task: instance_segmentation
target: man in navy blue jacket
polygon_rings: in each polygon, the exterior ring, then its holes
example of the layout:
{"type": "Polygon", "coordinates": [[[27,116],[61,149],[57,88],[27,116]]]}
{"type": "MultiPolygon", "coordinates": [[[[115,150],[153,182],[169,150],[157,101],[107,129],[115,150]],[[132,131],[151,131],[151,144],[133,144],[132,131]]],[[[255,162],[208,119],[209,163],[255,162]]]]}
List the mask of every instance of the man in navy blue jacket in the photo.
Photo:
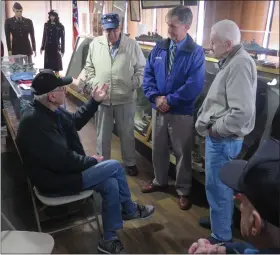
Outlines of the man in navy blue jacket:
{"type": "Polygon", "coordinates": [[[189,196],[192,178],[191,161],[192,135],[194,104],[203,87],[205,74],[205,59],[203,48],[197,45],[188,33],[191,25],[193,16],[190,8],[180,5],[170,10],[167,15],[168,30],[170,38],[159,42],[153,49],[150,54],[145,68],[144,75],[143,87],[145,95],[152,104],[153,108],[152,119],[152,124],[153,162],[155,177],[152,183],[141,187],[144,193],[162,190],[168,187],[169,151],[169,144],[171,143],[177,164],[176,169],[176,181],[175,185],[179,198],[179,205],[182,210],[190,208],[189,196]]]}

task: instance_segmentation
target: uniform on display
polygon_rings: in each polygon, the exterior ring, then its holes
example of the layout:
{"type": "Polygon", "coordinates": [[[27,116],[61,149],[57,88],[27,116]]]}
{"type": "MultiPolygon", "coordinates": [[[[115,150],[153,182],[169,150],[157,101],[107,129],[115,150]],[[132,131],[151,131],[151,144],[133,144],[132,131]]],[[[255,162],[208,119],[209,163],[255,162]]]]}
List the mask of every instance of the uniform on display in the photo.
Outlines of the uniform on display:
{"type": "Polygon", "coordinates": [[[36,56],[36,44],[34,34],[34,30],[33,23],[31,19],[25,18],[22,15],[23,7],[17,2],[13,4],[13,9],[15,16],[11,18],[7,18],[5,22],[5,32],[7,44],[8,54],[9,56],[14,55],[28,55],[28,62],[32,62],[32,55],[34,51],[34,56],[36,56]],[[29,34],[31,39],[31,44],[29,38],[29,34]],[[10,39],[12,34],[12,40],[10,39]],[[31,46],[32,43],[32,48],[31,46]]]}
{"type": "Polygon", "coordinates": [[[65,50],[65,33],[64,26],[60,23],[58,14],[56,11],[52,10],[48,13],[49,15],[49,20],[45,23],[41,48],[41,55],[43,51],[45,51],[44,60],[44,68],[47,69],[51,69],[56,72],[63,70],[62,63],[62,58],[64,54],[65,50]]]}

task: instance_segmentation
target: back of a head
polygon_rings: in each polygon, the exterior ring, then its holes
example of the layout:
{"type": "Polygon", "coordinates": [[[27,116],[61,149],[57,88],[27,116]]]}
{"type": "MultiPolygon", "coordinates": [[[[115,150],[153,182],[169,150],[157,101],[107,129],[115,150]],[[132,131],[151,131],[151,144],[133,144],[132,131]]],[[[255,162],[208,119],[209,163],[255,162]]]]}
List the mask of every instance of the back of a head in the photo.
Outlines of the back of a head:
{"type": "Polygon", "coordinates": [[[231,41],[233,46],[240,44],[241,40],[241,35],[240,30],[236,23],[230,20],[221,20],[214,25],[211,30],[211,34],[216,34],[223,42],[227,41],[231,41]]]}

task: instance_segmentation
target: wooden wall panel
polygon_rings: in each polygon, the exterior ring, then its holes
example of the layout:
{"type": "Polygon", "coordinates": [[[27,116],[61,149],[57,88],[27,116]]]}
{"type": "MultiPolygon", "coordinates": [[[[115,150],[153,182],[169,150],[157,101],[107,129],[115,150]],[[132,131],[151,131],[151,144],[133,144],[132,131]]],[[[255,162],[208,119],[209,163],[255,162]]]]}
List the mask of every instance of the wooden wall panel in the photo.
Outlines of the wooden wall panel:
{"type": "Polygon", "coordinates": [[[241,31],[242,40],[246,40],[250,41],[255,39],[258,44],[262,45],[267,18],[269,6],[269,1],[248,1],[244,0],[242,1],[206,1],[205,14],[205,19],[203,45],[205,48],[209,47],[209,42],[211,27],[217,22],[224,19],[228,19],[232,20],[237,23],[241,31]]]}

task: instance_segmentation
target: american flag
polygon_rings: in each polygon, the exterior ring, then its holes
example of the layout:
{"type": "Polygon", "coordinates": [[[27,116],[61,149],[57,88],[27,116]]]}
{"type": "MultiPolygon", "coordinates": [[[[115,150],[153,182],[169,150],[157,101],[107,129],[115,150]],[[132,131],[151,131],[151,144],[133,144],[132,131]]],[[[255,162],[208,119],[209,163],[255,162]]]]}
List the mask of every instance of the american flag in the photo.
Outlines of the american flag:
{"type": "Polygon", "coordinates": [[[73,0],[72,2],[73,8],[72,17],[73,15],[73,49],[74,49],[77,37],[78,37],[79,31],[78,33],[79,29],[78,14],[77,0],[73,0]]]}

